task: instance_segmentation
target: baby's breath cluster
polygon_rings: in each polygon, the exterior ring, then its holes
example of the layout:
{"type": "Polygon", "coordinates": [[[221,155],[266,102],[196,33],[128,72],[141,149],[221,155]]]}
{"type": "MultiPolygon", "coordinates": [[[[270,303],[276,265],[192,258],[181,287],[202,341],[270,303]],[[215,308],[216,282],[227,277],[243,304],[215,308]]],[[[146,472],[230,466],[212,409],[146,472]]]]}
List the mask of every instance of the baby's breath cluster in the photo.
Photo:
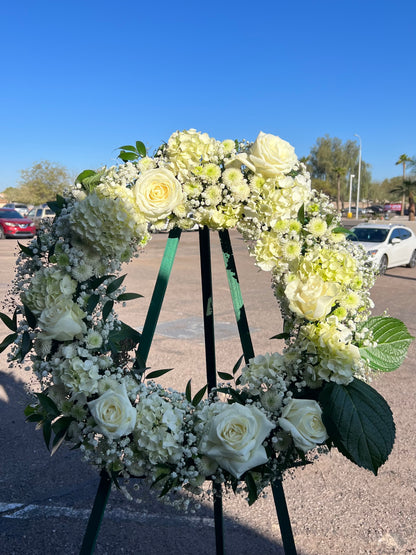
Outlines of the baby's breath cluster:
{"type": "Polygon", "coordinates": [[[245,493],[251,503],[267,485],[279,478],[284,470],[307,462],[310,452],[318,446],[331,445],[332,440],[324,424],[318,395],[327,383],[347,387],[355,378],[368,379],[369,367],[358,347],[374,348],[378,345],[366,324],[372,304],[368,293],[375,279],[363,252],[348,241],[327,198],[311,190],[309,176],[290,144],[276,136],[260,133],[255,143],[216,140],[192,129],[174,133],[152,158],[144,154],[141,144],[127,148],[127,163],[83,174],[76,189],[53,205],[57,215],[52,226],[44,229],[19,255],[14,290],[18,305],[13,319],[3,319],[14,332],[10,337],[11,359],[22,363],[28,357],[41,388],[35,403],[26,410],[27,418],[51,429],[54,449],[64,440],[80,448],[85,460],[118,478],[141,477],[164,494],[184,490],[198,495],[206,478],[245,493]],[[154,382],[137,354],[140,333],[118,320],[116,305],[140,296],[126,292],[119,274],[123,262],[128,262],[149,239],[149,230],[176,227],[188,229],[196,225],[219,230],[236,227],[242,234],[258,267],[271,272],[274,291],[285,321],[284,352],[258,355],[248,361],[233,384],[226,384],[204,399],[203,391],[195,396],[163,388],[154,382]]]}

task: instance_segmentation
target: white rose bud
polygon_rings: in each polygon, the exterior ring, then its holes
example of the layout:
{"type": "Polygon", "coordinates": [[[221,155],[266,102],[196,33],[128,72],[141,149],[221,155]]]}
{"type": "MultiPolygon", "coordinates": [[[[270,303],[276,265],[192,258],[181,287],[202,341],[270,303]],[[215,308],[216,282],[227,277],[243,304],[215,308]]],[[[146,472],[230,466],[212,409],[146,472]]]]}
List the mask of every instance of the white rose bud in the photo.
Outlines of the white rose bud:
{"type": "Polygon", "coordinates": [[[278,420],[280,427],[285,431],[291,434],[296,447],[305,452],[324,442],[328,437],[328,435],[322,421],[322,409],[316,401],[305,399],[291,399],[282,411],[282,416],[278,420]]]}

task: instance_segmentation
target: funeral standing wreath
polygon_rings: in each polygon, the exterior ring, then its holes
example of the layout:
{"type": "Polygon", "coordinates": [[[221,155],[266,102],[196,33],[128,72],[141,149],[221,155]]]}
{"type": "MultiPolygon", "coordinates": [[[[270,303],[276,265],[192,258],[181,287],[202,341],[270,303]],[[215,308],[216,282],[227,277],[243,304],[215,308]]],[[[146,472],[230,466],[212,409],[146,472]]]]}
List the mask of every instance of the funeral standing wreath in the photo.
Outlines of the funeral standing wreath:
{"type": "Polygon", "coordinates": [[[352,461],[376,474],[394,446],[395,427],[389,406],[369,383],[374,372],[395,370],[402,362],[412,339],[401,321],[387,316],[371,317],[372,304],[369,292],[376,278],[364,250],[350,242],[328,198],[311,190],[309,175],[290,144],[275,135],[260,133],[255,142],[219,141],[193,129],[175,133],[150,158],[142,141],[120,148],[120,165],[81,173],[73,189],[50,205],[57,214],[53,223],[42,228],[28,246],[21,245],[13,287],[16,303],[13,315],[0,314],[10,331],[0,348],[11,347],[10,360],[24,365],[40,380],[35,402],[26,408],[27,419],[41,428],[47,445],[53,453],[64,442],[80,449],[84,460],[109,473],[115,481],[135,476],[145,479],[164,496],[187,492],[198,497],[203,491],[202,484],[209,479],[246,496],[250,504],[286,470],[312,461],[317,452],[335,448],[352,461]],[[141,296],[124,290],[120,266],[138,255],[156,229],[187,229],[196,225],[216,230],[235,228],[241,233],[258,268],[271,273],[274,292],[284,320],[284,331],[277,336],[285,341],[284,351],[257,355],[244,365],[236,364],[220,376],[225,382],[206,396],[206,387],[192,396],[189,384],[185,391],[170,390],[153,381],[164,372],[149,371],[136,354],[141,334],[118,319],[116,306],[141,296]]]}

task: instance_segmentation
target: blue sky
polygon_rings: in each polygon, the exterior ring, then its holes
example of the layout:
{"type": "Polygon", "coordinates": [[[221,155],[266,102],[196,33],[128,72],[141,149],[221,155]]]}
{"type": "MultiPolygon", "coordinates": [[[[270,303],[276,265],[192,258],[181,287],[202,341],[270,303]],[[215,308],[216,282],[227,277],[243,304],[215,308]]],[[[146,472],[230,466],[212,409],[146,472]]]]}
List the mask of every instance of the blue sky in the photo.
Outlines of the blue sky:
{"type": "Polygon", "coordinates": [[[260,130],[278,135],[292,143],[298,156],[306,156],[318,138],[326,134],[347,141],[361,137],[363,159],[372,165],[372,177],[377,180],[402,174],[395,162],[401,154],[416,155],[416,43],[414,39],[416,4],[413,0],[343,1],[240,1],[212,0],[208,3],[189,1],[147,3],[86,0],[34,1],[23,0],[16,4],[4,3],[0,9],[1,82],[0,87],[0,190],[17,185],[22,170],[41,160],[62,164],[75,174],[85,169],[115,163],[117,147],[141,139],[152,151],[174,131],[194,127],[219,139],[232,138],[254,140],[260,130]]]}

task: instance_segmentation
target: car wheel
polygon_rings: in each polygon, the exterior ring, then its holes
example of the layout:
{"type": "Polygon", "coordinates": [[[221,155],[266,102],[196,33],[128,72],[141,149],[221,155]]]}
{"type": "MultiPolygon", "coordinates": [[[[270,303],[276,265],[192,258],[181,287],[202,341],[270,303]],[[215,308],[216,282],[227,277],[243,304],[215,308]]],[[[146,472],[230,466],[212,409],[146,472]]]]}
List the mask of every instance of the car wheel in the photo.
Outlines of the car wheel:
{"type": "Polygon", "coordinates": [[[1,225],[0,228],[0,240],[2,240],[6,238],[4,231],[1,225]]]}
{"type": "Polygon", "coordinates": [[[416,266],[416,249],[412,254],[408,264],[407,265],[408,267],[413,268],[416,266]]]}
{"type": "Polygon", "coordinates": [[[380,275],[384,275],[387,269],[388,265],[388,260],[387,255],[383,255],[380,261],[379,268],[379,273],[380,275]]]}

